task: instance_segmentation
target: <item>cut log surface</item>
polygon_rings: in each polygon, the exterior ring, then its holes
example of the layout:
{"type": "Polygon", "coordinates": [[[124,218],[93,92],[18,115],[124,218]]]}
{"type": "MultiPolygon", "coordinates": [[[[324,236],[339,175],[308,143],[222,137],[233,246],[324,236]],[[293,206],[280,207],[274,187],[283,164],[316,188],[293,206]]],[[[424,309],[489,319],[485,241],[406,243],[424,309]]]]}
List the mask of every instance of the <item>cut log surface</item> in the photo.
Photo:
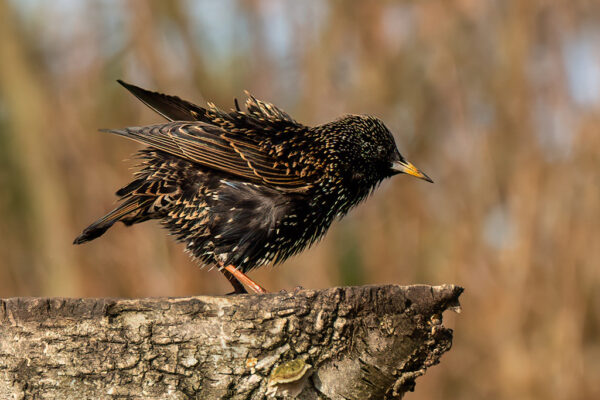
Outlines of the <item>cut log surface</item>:
{"type": "Polygon", "coordinates": [[[275,398],[324,399],[396,399],[414,388],[415,379],[440,360],[441,355],[451,348],[452,331],[442,326],[442,312],[450,307],[459,311],[458,298],[463,289],[454,285],[434,286],[407,286],[385,285],[308,290],[262,295],[203,296],[183,298],[101,299],[39,298],[13,298],[0,300],[0,399],[252,399],[275,398]]]}

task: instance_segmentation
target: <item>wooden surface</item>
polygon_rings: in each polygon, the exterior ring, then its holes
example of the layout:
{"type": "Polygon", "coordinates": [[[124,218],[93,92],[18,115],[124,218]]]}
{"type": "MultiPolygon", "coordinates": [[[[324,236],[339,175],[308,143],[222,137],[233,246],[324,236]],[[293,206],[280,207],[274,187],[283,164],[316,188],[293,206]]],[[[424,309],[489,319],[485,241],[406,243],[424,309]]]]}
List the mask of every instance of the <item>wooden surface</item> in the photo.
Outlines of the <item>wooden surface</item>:
{"type": "Polygon", "coordinates": [[[367,399],[398,398],[413,388],[415,379],[439,361],[441,355],[451,347],[452,331],[442,326],[441,312],[449,308],[458,309],[458,298],[463,288],[450,285],[438,286],[400,286],[390,285],[334,288],[323,290],[298,290],[292,293],[212,297],[117,299],[17,298],[0,300],[0,399],[17,399],[222,399],[298,398],[303,399],[367,399]]]}

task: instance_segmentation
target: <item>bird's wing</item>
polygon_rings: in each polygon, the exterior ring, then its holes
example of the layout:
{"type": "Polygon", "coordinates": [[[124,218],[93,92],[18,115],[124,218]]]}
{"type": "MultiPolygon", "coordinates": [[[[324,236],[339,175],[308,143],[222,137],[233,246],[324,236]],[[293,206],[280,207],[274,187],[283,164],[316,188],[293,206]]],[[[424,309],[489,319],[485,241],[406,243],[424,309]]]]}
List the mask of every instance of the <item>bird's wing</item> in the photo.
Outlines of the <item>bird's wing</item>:
{"type": "Polygon", "coordinates": [[[193,121],[202,120],[198,116],[202,116],[206,113],[206,109],[175,96],[167,95],[160,93],[147,90],[120,80],[117,81],[147,106],[170,121],[193,121]]]}
{"type": "Polygon", "coordinates": [[[217,126],[199,122],[172,122],[167,124],[139,127],[132,127],[121,130],[104,130],[106,131],[132,139],[157,149],[184,159],[255,182],[269,185],[283,190],[302,191],[310,187],[310,182],[270,155],[249,135],[242,133],[231,132],[217,126]]]}
{"type": "Polygon", "coordinates": [[[247,91],[245,93],[247,97],[246,106],[249,114],[260,120],[273,122],[286,123],[294,125],[299,125],[289,114],[272,104],[257,99],[247,91]]]}
{"type": "Polygon", "coordinates": [[[231,124],[251,129],[280,130],[289,127],[303,127],[288,114],[274,105],[257,99],[246,91],[247,98],[246,103],[247,113],[243,112],[240,108],[236,98],[235,103],[235,109],[230,114],[219,110],[210,103],[208,108],[204,108],[175,96],[155,92],[118,80],[118,82],[147,106],[170,121],[200,121],[221,126],[231,124]]]}

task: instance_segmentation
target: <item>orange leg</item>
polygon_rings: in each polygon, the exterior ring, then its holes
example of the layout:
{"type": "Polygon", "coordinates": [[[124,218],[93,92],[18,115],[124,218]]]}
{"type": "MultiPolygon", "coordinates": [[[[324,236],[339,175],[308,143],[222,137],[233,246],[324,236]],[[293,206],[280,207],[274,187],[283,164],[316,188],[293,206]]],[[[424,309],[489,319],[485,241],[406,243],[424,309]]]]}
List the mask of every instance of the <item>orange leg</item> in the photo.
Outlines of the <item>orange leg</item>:
{"type": "MultiPolygon", "coordinates": [[[[267,291],[248,277],[244,273],[237,269],[233,265],[229,265],[222,268],[231,274],[233,278],[246,285],[252,290],[256,293],[262,294],[267,293],[267,291]]],[[[238,288],[235,284],[232,284],[237,293],[238,288]]],[[[229,281],[232,282],[231,279],[228,278],[229,281]]]]}
{"type": "Polygon", "coordinates": [[[247,291],[241,282],[231,273],[227,270],[223,269],[220,269],[220,271],[230,283],[233,287],[235,291],[229,294],[245,294],[249,293],[247,291]]]}

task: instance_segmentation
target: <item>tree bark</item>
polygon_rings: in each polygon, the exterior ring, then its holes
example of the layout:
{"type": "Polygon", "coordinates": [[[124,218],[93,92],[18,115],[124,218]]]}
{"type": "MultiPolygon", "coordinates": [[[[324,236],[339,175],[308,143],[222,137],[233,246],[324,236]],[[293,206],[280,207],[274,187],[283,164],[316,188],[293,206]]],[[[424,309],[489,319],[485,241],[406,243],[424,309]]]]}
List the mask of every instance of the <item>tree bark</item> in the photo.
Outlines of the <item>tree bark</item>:
{"type": "Polygon", "coordinates": [[[310,399],[394,399],[413,389],[415,379],[451,348],[452,330],[442,327],[442,312],[450,307],[459,310],[458,298],[463,289],[454,285],[434,286],[403,286],[390,285],[334,288],[323,290],[297,290],[293,292],[262,295],[237,295],[217,297],[118,299],[16,298],[0,300],[0,399],[261,399],[269,397],[310,399]]]}

